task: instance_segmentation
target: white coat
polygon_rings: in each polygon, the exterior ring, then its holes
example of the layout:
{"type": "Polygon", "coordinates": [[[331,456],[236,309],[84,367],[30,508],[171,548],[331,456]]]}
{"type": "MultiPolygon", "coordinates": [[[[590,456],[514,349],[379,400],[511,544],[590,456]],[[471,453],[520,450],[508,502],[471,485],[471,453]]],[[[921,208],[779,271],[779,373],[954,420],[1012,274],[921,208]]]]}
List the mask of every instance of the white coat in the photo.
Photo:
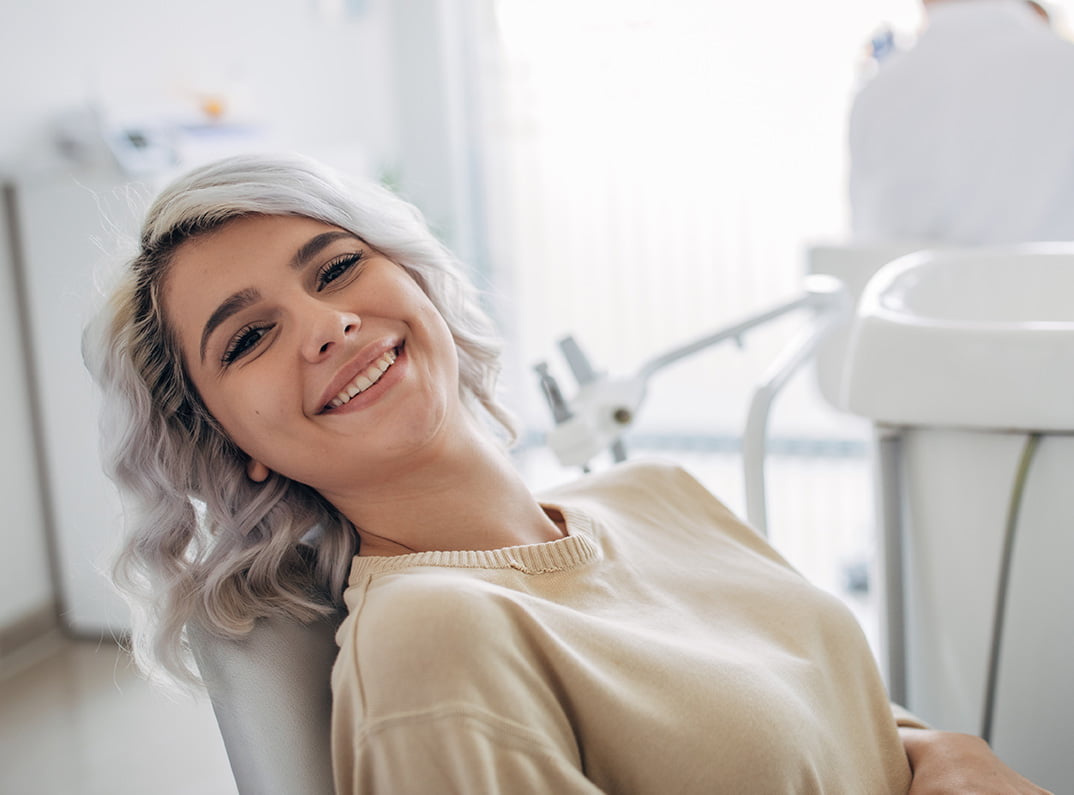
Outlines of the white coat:
{"type": "Polygon", "coordinates": [[[856,98],[849,124],[851,213],[854,236],[858,242],[923,241],[971,245],[1046,240],[1074,240],[1074,45],[1060,37],[1021,0],[949,0],[929,5],[929,24],[911,50],[890,57],[856,98]]]}

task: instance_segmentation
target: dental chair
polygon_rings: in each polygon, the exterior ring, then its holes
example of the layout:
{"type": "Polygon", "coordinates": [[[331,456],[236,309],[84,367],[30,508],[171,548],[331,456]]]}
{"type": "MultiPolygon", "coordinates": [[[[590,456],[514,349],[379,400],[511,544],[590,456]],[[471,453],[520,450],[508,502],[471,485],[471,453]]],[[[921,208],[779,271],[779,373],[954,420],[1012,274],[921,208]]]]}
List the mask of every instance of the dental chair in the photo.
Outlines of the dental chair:
{"type": "Polygon", "coordinates": [[[342,611],[308,625],[281,618],[259,619],[251,633],[241,640],[223,639],[199,625],[188,625],[187,630],[194,656],[206,686],[240,795],[334,795],[330,740],[331,691],[330,674],[337,652],[334,635],[343,617],[342,611]]]}

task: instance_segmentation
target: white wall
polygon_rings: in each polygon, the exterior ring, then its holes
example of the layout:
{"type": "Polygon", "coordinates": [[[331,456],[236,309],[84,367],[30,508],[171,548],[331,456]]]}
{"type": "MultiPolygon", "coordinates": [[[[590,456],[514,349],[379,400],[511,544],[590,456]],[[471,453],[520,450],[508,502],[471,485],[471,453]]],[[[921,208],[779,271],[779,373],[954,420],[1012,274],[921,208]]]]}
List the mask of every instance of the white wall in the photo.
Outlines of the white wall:
{"type": "Polygon", "coordinates": [[[384,33],[389,0],[350,1],[349,5],[362,10],[352,15],[321,12],[331,0],[185,0],[181,3],[158,0],[99,0],[90,4],[71,0],[42,0],[32,3],[7,3],[0,31],[0,101],[6,123],[0,128],[0,161],[21,156],[27,146],[38,146],[56,116],[99,100],[119,109],[185,106],[195,110],[199,92],[217,91],[233,99],[237,110],[244,109],[268,121],[283,138],[307,146],[361,138],[375,158],[390,156],[392,135],[389,62],[391,49],[384,33]]]}

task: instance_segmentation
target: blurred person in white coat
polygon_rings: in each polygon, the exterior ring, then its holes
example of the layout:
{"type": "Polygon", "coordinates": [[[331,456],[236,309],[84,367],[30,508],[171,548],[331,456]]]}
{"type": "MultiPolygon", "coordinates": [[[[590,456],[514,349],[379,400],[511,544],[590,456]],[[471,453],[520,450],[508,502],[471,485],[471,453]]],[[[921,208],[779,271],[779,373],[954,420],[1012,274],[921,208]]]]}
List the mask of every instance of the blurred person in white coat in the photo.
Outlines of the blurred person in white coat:
{"type": "Polygon", "coordinates": [[[928,25],[911,49],[889,54],[855,99],[849,123],[850,171],[849,185],[853,235],[857,242],[869,244],[897,241],[926,241],[960,246],[1074,239],[1074,101],[1074,45],[1055,33],[1042,6],[1022,0],[924,0],[928,25]]]}

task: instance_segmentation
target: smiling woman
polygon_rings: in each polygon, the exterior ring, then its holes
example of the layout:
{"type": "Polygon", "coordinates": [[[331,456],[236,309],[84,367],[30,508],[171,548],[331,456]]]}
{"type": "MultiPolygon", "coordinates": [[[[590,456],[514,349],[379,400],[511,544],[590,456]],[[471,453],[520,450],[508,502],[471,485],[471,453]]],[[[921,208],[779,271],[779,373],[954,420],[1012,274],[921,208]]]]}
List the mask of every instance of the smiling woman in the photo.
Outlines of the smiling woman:
{"type": "MultiPolygon", "coordinates": [[[[214,275],[196,252],[219,254],[230,240],[258,241],[243,230],[271,230],[266,218],[286,219],[312,232],[295,245],[268,253],[266,263],[282,257],[288,272],[330,285],[354,279],[346,264],[358,253],[390,258],[431,301],[454,339],[459,369],[458,393],[475,414],[485,414],[510,439],[514,430],[510,416],[494,399],[499,345],[454,257],[433,237],[415,209],[374,184],[349,184],[305,158],[249,158],[207,166],[176,182],[159,196],[144,220],[138,256],[123,273],[106,310],[87,331],[85,350],[105,394],[103,422],[105,457],[130,509],[129,539],[115,567],[116,581],[132,596],[134,654],[147,672],[188,682],[197,678],[181,636],[188,621],[199,616],[226,635],[243,635],[258,616],[284,613],[303,620],[329,611],[339,596],[357,540],[350,523],[307,484],[260,469],[207,408],[197,380],[209,387],[226,382],[224,371],[241,369],[267,330],[253,308],[264,304],[266,285],[256,279],[223,289],[209,311],[189,316],[196,342],[169,323],[166,294],[189,272],[175,265],[189,264],[197,290],[177,297],[195,300],[202,292],[196,278],[214,275]],[[298,542],[315,526],[320,529],[320,554],[315,557],[298,542]],[[194,505],[204,506],[205,521],[198,523],[194,505]],[[263,487],[249,477],[248,471],[270,481],[263,487]],[[222,333],[227,321],[234,323],[231,336],[222,333]]],[[[322,408],[340,392],[326,381],[323,394],[322,408]]],[[[216,279],[228,278],[230,267],[217,267],[216,279]]],[[[236,410],[255,415],[259,407],[236,410]]]]}
{"type": "Polygon", "coordinates": [[[308,620],[345,604],[332,676],[332,764],[337,792],[901,792],[943,784],[961,792],[996,774],[1018,791],[1039,791],[1000,764],[981,740],[929,731],[889,702],[866,640],[847,608],[810,584],[686,472],[670,464],[633,462],[536,497],[514,471],[500,441],[510,422],[494,398],[497,347],[458,266],[407,205],[374,186],[345,186],[307,160],[241,158],[200,169],[167,189],[150,209],[136,256],[85,347],[105,394],[105,441],[113,475],[130,502],[129,535],[115,572],[136,608],[135,653],[142,666],[189,680],[197,677],[184,653],[183,627],[192,620],[217,635],[243,636],[262,615],[308,620]]]}

